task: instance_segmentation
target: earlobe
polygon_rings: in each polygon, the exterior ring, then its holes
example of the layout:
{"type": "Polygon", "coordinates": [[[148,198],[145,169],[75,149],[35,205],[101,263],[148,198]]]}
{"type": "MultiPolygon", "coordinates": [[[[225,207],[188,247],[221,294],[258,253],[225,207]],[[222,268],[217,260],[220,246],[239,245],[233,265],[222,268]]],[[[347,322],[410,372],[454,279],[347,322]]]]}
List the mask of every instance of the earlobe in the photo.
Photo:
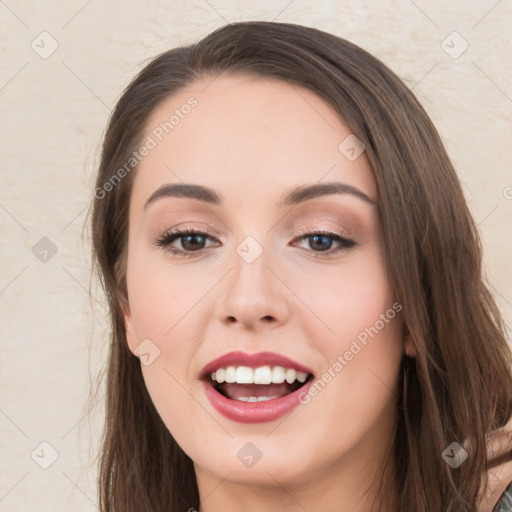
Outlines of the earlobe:
{"type": "Polygon", "coordinates": [[[406,356],[408,357],[415,358],[417,354],[416,349],[413,342],[411,334],[408,331],[407,333],[404,340],[404,351],[406,356]]]}
{"type": "Polygon", "coordinates": [[[124,322],[126,338],[129,349],[133,354],[135,349],[138,344],[133,323],[133,319],[128,301],[124,300],[122,302],[122,307],[124,322]]]}

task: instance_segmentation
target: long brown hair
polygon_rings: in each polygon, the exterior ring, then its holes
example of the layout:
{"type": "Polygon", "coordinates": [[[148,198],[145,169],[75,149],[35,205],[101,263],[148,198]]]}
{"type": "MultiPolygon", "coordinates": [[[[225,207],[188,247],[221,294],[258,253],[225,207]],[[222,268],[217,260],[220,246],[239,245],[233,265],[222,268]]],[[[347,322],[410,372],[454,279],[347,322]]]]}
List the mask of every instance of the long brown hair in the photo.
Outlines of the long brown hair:
{"type": "Polygon", "coordinates": [[[241,22],[223,26],[194,45],[172,49],[158,56],[136,76],[119,99],[107,126],[92,207],[93,256],[109,303],[112,328],[107,369],[106,422],[100,462],[99,488],[101,512],[176,512],[199,507],[199,498],[193,465],[164,425],[147,392],[138,361],[128,349],[121,305],[127,299],[125,278],[129,201],[135,168],[109,189],[104,184],[112,181],[140,143],[149,116],[160,102],[202,77],[213,80],[220,73],[246,73],[279,79],[315,92],[333,107],[363,144],[377,184],[380,223],[390,280],[403,307],[403,317],[418,354],[415,358],[404,357],[398,396],[398,420],[393,450],[396,458],[399,501],[397,510],[404,512],[475,512],[482,480],[490,466],[486,449],[486,435],[506,424],[512,413],[512,358],[501,315],[482,277],[482,254],[478,231],[468,209],[458,179],[436,129],[412,92],[379,60],[348,41],[313,28],[293,24],[269,22],[241,22]],[[457,442],[469,452],[468,459],[455,470],[440,455],[453,442],[457,442]]]}

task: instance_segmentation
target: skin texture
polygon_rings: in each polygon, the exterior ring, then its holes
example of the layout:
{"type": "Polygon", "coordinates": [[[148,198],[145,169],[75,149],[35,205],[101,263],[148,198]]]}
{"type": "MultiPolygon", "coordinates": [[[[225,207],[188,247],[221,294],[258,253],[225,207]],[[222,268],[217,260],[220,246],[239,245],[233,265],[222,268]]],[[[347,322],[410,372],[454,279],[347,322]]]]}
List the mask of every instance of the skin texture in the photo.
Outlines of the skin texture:
{"type": "MultiPolygon", "coordinates": [[[[232,350],[278,352],[312,369],[317,379],[343,355],[360,332],[373,325],[397,301],[388,282],[376,206],[348,194],[326,195],[278,210],[276,204],[283,194],[295,186],[337,181],[356,187],[376,201],[376,186],[364,154],[350,162],[337,147],[351,132],[334,110],[314,93],[277,80],[240,75],[222,75],[200,79],[156,108],[147,124],[145,138],[193,95],[199,104],[141,161],[134,177],[130,208],[127,271],[128,304],[125,309],[126,336],[131,352],[147,337],[161,352],[151,365],[142,365],[143,376],[155,406],[172,435],[194,462],[201,500],[200,512],[247,510],[367,511],[374,497],[372,490],[364,497],[391,446],[395,418],[397,381],[404,349],[404,327],[399,313],[380,330],[307,405],[301,404],[285,417],[270,423],[241,424],[220,416],[207,400],[198,377],[205,364],[232,350]],[[171,228],[194,227],[210,236],[200,254],[190,258],[171,254],[152,243],[171,228]],[[148,197],[163,184],[184,182],[209,186],[223,197],[223,205],[214,205],[188,198],[160,198],[143,209],[148,197]],[[334,237],[329,257],[296,232],[305,228],[312,233],[329,229],[357,242],[353,248],[336,251],[339,245],[334,237]],[[235,249],[249,235],[264,249],[261,255],[249,265],[235,249]],[[262,453],[262,458],[250,469],[240,462],[236,453],[249,441],[262,453]]],[[[171,246],[184,250],[185,239],[177,238],[171,246]]],[[[393,495],[393,482],[387,482],[386,496],[393,495]]]]}

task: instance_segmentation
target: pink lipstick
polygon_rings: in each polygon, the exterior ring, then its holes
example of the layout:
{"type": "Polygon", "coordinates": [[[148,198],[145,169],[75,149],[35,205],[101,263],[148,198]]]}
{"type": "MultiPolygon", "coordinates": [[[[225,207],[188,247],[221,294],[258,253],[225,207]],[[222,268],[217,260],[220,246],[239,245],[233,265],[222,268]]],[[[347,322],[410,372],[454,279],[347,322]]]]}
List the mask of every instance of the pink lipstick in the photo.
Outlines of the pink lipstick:
{"type": "Polygon", "coordinates": [[[314,375],[310,369],[282,355],[270,352],[261,352],[253,354],[236,351],[224,355],[207,364],[200,374],[204,391],[212,406],[222,415],[234,421],[245,423],[257,423],[273,421],[291,412],[299,403],[299,395],[308,391],[314,375]]]}

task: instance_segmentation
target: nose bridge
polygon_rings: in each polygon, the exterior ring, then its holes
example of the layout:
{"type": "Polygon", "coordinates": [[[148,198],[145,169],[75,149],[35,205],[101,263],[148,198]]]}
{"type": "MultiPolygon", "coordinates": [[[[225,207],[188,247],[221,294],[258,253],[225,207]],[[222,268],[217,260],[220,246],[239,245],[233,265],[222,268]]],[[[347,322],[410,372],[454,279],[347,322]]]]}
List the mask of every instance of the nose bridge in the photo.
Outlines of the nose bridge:
{"type": "Polygon", "coordinates": [[[271,259],[271,251],[252,236],[247,236],[236,246],[229,265],[234,267],[227,277],[227,282],[222,291],[222,296],[218,302],[217,311],[217,317],[224,323],[239,323],[249,329],[257,329],[259,325],[268,324],[280,325],[287,320],[289,313],[286,294],[281,284],[269,269],[273,266],[271,259]]]}

